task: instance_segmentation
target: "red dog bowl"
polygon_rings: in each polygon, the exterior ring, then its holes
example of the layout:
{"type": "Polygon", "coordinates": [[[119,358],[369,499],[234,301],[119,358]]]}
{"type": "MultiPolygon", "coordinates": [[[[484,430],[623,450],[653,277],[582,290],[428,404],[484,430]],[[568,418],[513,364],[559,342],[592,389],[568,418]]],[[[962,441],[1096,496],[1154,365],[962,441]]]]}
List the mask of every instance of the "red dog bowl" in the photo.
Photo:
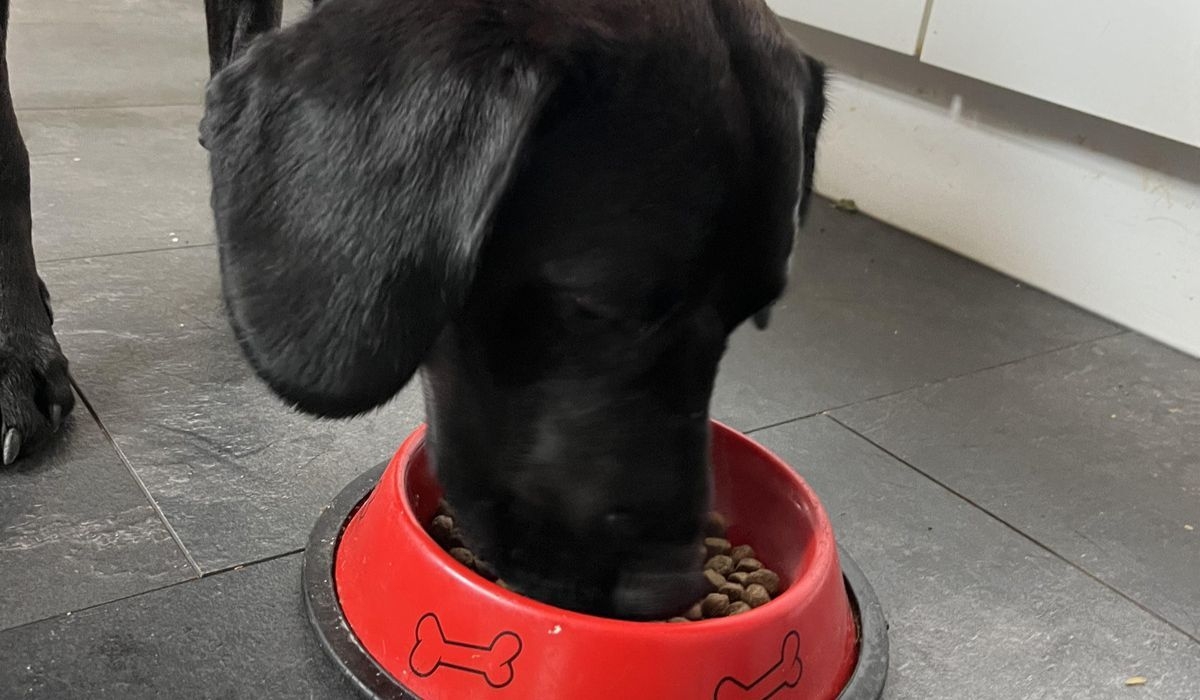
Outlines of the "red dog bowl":
{"type": "Polygon", "coordinates": [[[437,545],[422,526],[433,517],[441,492],[427,465],[423,427],[411,434],[379,477],[379,468],[358,478],[325,510],[310,540],[305,562],[305,584],[310,616],[327,650],[359,687],[370,696],[432,700],[486,698],[594,700],[620,698],[736,700],[878,698],[888,668],[885,625],[870,587],[836,545],[828,517],[808,485],[779,459],[743,435],[714,422],[712,438],[716,510],[728,520],[730,541],[753,545],[761,561],[780,574],[785,588],[773,601],[734,617],[686,623],[617,621],[565,611],[506,591],[459,564],[437,545]]]}

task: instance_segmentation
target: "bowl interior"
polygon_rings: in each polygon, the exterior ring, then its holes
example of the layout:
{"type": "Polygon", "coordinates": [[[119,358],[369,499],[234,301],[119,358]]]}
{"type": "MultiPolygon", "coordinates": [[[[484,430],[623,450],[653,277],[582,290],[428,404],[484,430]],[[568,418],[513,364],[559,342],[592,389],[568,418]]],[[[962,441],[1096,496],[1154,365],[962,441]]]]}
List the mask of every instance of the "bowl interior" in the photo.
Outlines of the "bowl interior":
{"type": "MultiPolygon", "coordinates": [[[[835,547],[831,527],[813,492],[791,468],[752,440],[722,425],[714,423],[712,433],[712,457],[715,510],[727,519],[728,538],[734,545],[750,544],[761,562],[779,575],[784,589],[766,608],[784,598],[803,594],[795,584],[813,567],[814,559],[823,552],[828,557],[835,547]]],[[[442,491],[430,467],[423,443],[412,454],[403,473],[403,505],[423,531],[435,514],[442,491]]],[[[437,550],[437,558],[445,565],[462,569],[473,586],[505,599],[510,604],[520,601],[537,606],[541,604],[506,591],[468,570],[450,557],[426,533],[422,545],[437,550]]],[[[751,617],[757,610],[737,617],[692,624],[707,624],[751,617]]],[[[560,614],[575,615],[566,611],[555,611],[560,614]]]]}

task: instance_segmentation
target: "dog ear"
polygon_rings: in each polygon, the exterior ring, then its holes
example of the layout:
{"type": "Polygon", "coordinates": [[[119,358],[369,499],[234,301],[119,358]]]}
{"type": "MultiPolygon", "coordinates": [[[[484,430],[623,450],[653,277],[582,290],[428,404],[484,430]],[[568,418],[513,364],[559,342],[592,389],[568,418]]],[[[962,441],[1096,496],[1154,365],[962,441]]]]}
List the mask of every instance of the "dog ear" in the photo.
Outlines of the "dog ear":
{"type": "Polygon", "coordinates": [[[769,324],[771,306],[786,288],[795,235],[807,211],[811,197],[817,140],[826,109],[824,65],[803,53],[773,13],[760,3],[735,0],[713,4],[730,50],[730,68],[744,89],[750,124],[750,155],[752,165],[732,208],[729,228],[743,232],[722,258],[724,278],[717,292],[723,315],[735,326],[750,317],[760,330],[769,324]]]}
{"type": "MultiPolygon", "coordinates": [[[[826,71],[824,64],[800,51],[798,47],[793,47],[794,54],[799,60],[799,66],[803,69],[791,74],[797,93],[796,100],[800,117],[799,124],[800,165],[798,191],[792,216],[792,234],[780,233],[781,237],[786,237],[788,250],[781,277],[780,294],[790,272],[792,257],[792,236],[804,222],[811,202],[817,141],[820,129],[823,123],[827,106],[825,93],[826,71]]],[[[753,314],[752,318],[756,329],[764,330],[769,326],[774,300],[753,314]]]]}
{"type": "Polygon", "coordinates": [[[343,3],[321,5],[303,21],[281,32],[262,37],[209,84],[200,140],[209,151],[214,213],[225,303],[240,344],[255,371],[282,397],[304,411],[332,417],[358,414],[386,402],[408,382],[449,319],[464,303],[493,214],[519,160],[523,145],[554,83],[549,71],[511,41],[489,40],[487,26],[462,27],[418,15],[428,3],[343,3]]]}

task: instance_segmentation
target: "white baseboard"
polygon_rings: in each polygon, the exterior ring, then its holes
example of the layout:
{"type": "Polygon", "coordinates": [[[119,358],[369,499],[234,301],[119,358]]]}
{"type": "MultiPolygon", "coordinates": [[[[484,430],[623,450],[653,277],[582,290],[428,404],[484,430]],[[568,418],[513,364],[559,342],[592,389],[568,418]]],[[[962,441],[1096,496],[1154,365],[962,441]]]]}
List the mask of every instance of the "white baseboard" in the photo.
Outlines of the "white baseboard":
{"type": "Polygon", "coordinates": [[[788,23],[805,48],[831,67],[830,109],[818,151],[816,190],[830,198],[852,198],[862,211],[1195,356],[1200,356],[1200,150],[921,64],[918,60],[797,24],[788,23]]]}

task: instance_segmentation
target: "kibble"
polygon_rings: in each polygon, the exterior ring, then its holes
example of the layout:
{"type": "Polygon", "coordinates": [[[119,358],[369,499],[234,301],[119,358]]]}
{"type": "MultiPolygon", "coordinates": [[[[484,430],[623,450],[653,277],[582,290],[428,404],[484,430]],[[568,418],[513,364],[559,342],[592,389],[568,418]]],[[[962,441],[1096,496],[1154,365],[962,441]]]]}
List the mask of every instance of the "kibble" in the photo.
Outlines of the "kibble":
{"type": "Polygon", "coordinates": [[[755,608],[765,604],[770,601],[771,598],[764,587],[758,584],[751,584],[745,588],[741,600],[746,603],[755,608]]]}
{"type": "Polygon", "coordinates": [[[716,571],[711,569],[705,569],[703,573],[709,586],[712,591],[717,591],[727,583],[726,578],[716,571]]]}
{"type": "MultiPolygon", "coordinates": [[[[665,620],[671,623],[691,622],[742,614],[769,602],[782,591],[781,578],[757,559],[753,547],[743,544],[733,546],[727,538],[726,520],[720,514],[713,512],[706,519],[703,553],[707,560],[704,572],[706,583],[705,597],[691,606],[686,612],[665,620]]],[[[431,537],[458,562],[506,590],[512,590],[503,580],[499,580],[486,562],[478,559],[464,543],[451,510],[442,500],[428,527],[431,537]]]]}
{"type": "Polygon", "coordinates": [[[454,547],[449,550],[449,554],[460,563],[469,568],[474,569],[476,565],[475,558],[472,552],[468,549],[464,547],[454,547]]]}
{"type": "Polygon", "coordinates": [[[728,597],[719,593],[709,593],[701,603],[702,612],[705,618],[717,618],[726,616],[730,606],[730,601],[728,597]]]}
{"type": "Polygon", "coordinates": [[[729,541],[723,538],[713,537],[709,537],[704,539],[704,544],[706,551],[706,557],[711,557],[719,555],[729,555],[731,551],[731,546],[729,541]]]}
{"type": "Polygon", "coordinates": [[[752,557],[746,557],[737,562],[736,567],[736,571],[753,572],[762,569],[763,567],[762,563],[757,559],[752,557]]]}
{"type": "Polygon", "coordinates": [[[441,512],[433,518],[430,529],[430,534],[439,544],[445,548],[457,545],[461,543],[452,517],[441,512]]]}
{"type": "MultiPolygon", "coordinates": [[[[743,581],[737,581],[743,585],[752,584],[757,584],[762,586],[766,590],[769,595],[774,596],[778,594],[780,589],[780,578],[776,573],[768,569],[763,568],[746,574],[743,581]]],[[[740,573],[746,572],[735,572],[735,577],[740,573]]]]}
{"type": "Polygon", "coordinates": [[[717,592],[728,597],[730,601],[741,601],[745,591],[743,587],[735,583],[728,582],[718,587],[717,592]]]}
{"type": "Polygon", "coordinates": [[[728,553],[735,563],[747,558],[753,558],[755,554],[753,548],[748,545],[739,545],[733,548],[728,553]]]}
{"type": "Polygon", "coordinates": [[[734,571],[734,564],[732,559],[727,555],[717,555],[710,558],[705,565],[705,568],[716,572],[724,576],[726,576],[734,571]]]}

